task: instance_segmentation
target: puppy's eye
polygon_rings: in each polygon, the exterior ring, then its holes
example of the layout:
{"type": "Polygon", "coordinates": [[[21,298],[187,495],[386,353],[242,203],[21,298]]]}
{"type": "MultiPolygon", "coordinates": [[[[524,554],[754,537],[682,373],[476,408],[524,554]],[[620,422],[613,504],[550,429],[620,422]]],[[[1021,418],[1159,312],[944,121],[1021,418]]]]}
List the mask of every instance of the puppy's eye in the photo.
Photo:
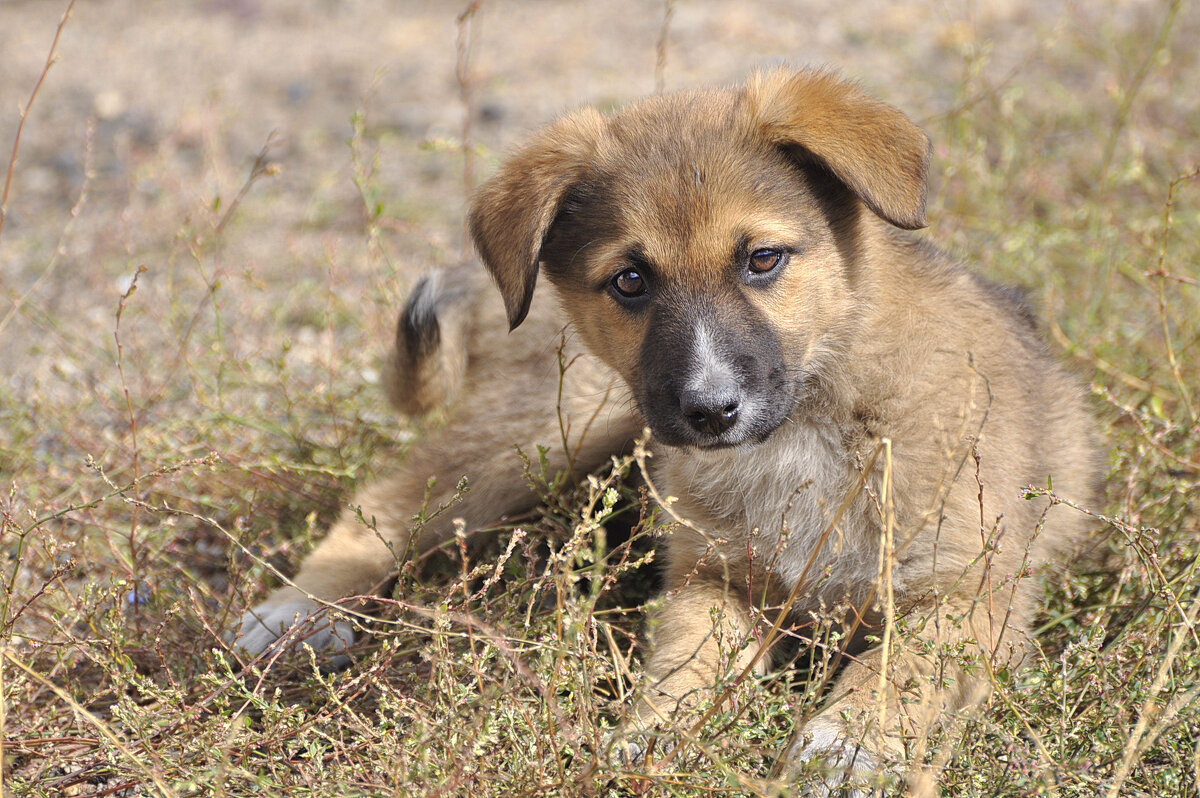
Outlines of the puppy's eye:
{"type": "Polygon", "coordinates": [[[627,298],[639,297],[646,293],[646,282],[641,272],[635,268],[628,268],[615,275],[611,282],[613,289],[621,296],[627,298]]]}
{"type": "Polygon", "coordinates": [[[754,274],[764,274],[771,271],[782,264],[786,258],[785,253],[777,249],[763,248],[755,251],[749,256],[748,267],[749,271],[754,274]]]}

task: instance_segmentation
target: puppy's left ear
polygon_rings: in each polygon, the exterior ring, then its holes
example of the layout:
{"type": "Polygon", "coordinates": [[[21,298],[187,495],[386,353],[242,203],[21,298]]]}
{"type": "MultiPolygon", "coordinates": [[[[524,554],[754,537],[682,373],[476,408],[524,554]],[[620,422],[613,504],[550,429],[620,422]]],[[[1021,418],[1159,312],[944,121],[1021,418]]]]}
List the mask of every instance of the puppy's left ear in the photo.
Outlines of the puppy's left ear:
{"type": "Polygon", "coordinates": [[[754,74],[746,86],[746,105],[759,134],[777,146],[803,149],[833,172],[874,213],[894,225],[908,230],[925,227],[925,198],[930,145],[927,135],[899,110],[867,95],[861,88],[825,70],[793,71],[783,68],[754,74]]]}
{"type": "Polygon", "coordinates": [[[564,118],[542,130],[533,140],[510,158],[497,173],[480,187],[473,198],[469,215],[470,230],[477,250],[501,291],[511,329],[517,327],[528,313],[536,281],[541,249],[566,191],[582,178],[604,126],[603,118],[594,109],[585,109],[564,118]]]}

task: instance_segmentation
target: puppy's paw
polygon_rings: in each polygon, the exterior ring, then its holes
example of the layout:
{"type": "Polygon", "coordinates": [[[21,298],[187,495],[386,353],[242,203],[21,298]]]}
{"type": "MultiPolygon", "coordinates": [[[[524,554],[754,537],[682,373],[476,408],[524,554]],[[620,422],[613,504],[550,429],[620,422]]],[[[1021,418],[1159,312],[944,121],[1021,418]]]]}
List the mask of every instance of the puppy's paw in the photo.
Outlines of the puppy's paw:
{"type": "Polygon", "coordinates": [[[648,748],[646,740],[640,735],[629,735],[622,730],[611,733],[607,742],[608,758],[612,765],[622,768],[629,768],[636,767],[643,762],[648,748]]]}
{"type": "Polygon", "coordinates": [[[609,762],[615,766],[627,769],[640,767],[654,762],[668,755],[676,746],[677,740],[670,727],[662,723],[646,724],[640,720],[630,719],[617,728],[608,733],[606,741],[609,762]]]}
{"type": "Polygon", "coordinates": [[[350,661],[346,652],[355,639],[353,627],[348,621],[330,617],[328,609],[308,598],[299,595],[283,599],[272,599],[248,611],[243,615],[239,630],[232,637],[231,642],[254,657],[276,646],[308,646],[321,655],[325,667],[332,669],[344,667],[350,661]]]}
{"type": "Polygon", "coordinates": [[[791,762],[791,771],[801,787],[800,795],[816,798],[866,798],[881,794],[880,789],[886,779],[886,771],[878,759],[855,739],[842,724],[830,719],[817,718],[804,726],[801,737],[796,741],[788,755],[791,762]]]}

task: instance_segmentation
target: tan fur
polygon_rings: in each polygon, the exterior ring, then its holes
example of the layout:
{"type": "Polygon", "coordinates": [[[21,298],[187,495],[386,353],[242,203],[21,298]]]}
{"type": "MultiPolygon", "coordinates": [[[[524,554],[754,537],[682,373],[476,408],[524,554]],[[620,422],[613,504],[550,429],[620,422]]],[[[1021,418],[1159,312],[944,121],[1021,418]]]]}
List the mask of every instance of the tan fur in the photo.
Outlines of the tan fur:
{"type": "MultiPolygon", "coordinates": [[[[711,449],[656,445],[651,480],[678,521],[666,539],[665,593],[637,713],[644,724],[666,721],[710,693],[718,675],[769,664],[756,648],[771,623],[800,624],[840,608],[855,607],[876,636],[893,612],[916,636],[894,635],[892,650],[865,650],[842,669],[824,712],[806,723],[791,753],[863,770],[918,752],[934,726],[987,696],[986,663],[1020,662],[1039,589],[1026,570],[1064,561],[1086,530],[1080,513],[1021,496],[1022,486],[1052,483],[1058,494],[1090,503],[1100,479],[1092,424],[1078,385],[1050,357],[1020,304],[901,229],[923,226],[928,140],[904,115],[827,72],[778,70],[753,76],[743,89],[662,95],[605,118],[590,109],[565,117],[537,134],[479,192],[470,214],[475,241],[505,300],[503,314],[472,289],[466,350],[472,354],[447,426],[417,446],[397,477],[367,490],[357,499],[379,523],[379,537],[345,517],[295,577],[299,587],[327,600],[367,591],[396,565],[378,537],[406,546],[408,520],[420,507],[426,475],[437,475],[436,505],[464,472],[474,487],[453,513],[474,526],[529,502],[509,447],[557,441],[559,423],[553,410],[558,312],[533,296],[541,262],[581,342],[635,391],[644,384],[648,315],[623,311],[602,288],[633,252],[653,265],[658,298],[683,295],[718,311],[741,295],[777,338],[790,373],[804,376],[798,402],[778,428],[761,443],[711,449]],[[795,255],[770,289],[730,289],[727,277],[736,242],[798,242],[795,255]],[[517,330],[507,339],[494,331],[506,323],[517,330]],[[961,643],[961,658],[944,656],[961,643]]],[[[643,422],[612,390],[608,370],[589,360],[579,373],[571,418],[590,418],[602,396],[608,399],[603,422],[593,426],[580,465],[589,469],[626,444],[643,422]]],[[[447,536],[449,527],[442,520],[427,526],[421,548],[447,536]]],[[[295,602],[298,595],[286,587],[269,601],[295,602]]]]}

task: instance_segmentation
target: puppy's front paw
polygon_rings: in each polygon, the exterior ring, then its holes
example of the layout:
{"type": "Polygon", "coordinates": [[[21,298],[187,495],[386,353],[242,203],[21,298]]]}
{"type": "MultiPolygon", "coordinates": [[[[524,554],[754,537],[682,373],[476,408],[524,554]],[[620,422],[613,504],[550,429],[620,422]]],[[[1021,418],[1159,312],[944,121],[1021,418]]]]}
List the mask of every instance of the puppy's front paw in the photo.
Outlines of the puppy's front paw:
{"type": "Polygon", "coordinates": [[[800,794],[814,798],[867,798],[878,794],[886,772],[877,758],[852,737],[844,726],[833,720],[818,718],[803,726],[802,734],[789,753],[793,773],[802,788],[800,794]]]}
{"type": "Polygon", "coordinates": [[[635,768],[655,762],[668,755],[676,746],[676,741],[673,736],[658,729],[650,730],[635,728],[627,725],[610,733],[607,743],[610,763],[620,768],[635,768]]]}
{"type": "Polygon", "coordinates": [[[647,749],[646,740],[640,735],[630,736],[622,730],[611,733],[607,742],[610,763],[618,767],[625,768],[635,767],[641,764],[645,757],[647,749]]]}
{"type": "Polygon", "coordinates": [[[678,741],[671,721],[666,714],[643,700],[632,714],[617,728],[608,733],[607,746],[610,763],[621,768],[636,768],[658,761],[674,750],[678,741]]]}
{"type": "Polygon", "coordinates": [[[349,661],[346,651],[355,640],[354,629],[348,621],[331,618],[327,609],[311,599],[299,595],[285,599],[272,599],[248,611],[243,615],[240,627],[231,642],[252,656],[256,656],[273,647],[305,645],[322,654],[326,666],[333,669],[345,666],[349,661]]]}

